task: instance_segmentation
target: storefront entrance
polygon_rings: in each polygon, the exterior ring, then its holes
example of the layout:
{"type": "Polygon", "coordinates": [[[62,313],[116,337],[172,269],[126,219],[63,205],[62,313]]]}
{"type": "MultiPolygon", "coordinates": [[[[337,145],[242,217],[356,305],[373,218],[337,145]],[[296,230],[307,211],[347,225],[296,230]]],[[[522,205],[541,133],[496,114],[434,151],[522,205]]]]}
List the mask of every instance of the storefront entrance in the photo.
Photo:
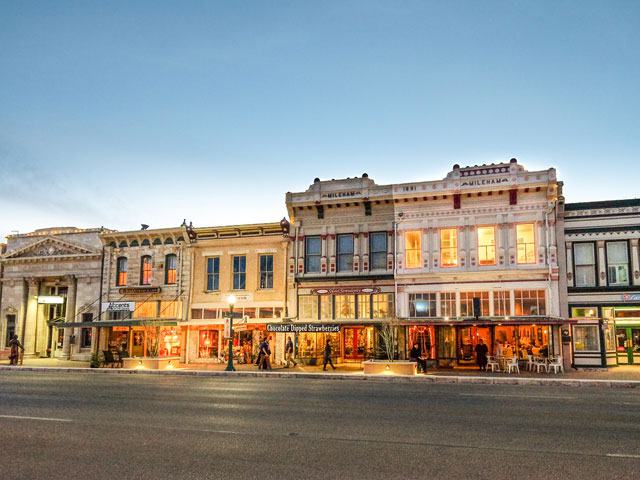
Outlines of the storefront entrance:
{"type": "Polygon", "coordinates": [[[373,327],[348,327],[344,329],[344,360],[363,360],[365,357],[373,354],[373,327]]]}
{"type": "Polygon", "coordinates": [[[618,364],[640,364],[640,327],[617,327],[616,330],[617,354],[618,364]]]}
{"type": "Polygon", "coordinates": [[[475,348],[481,338],[485,344],[490,345],[490,329],[487,327],[460,327],[458,333],[458,344],[457,353],[458,365],[476,365],[476,357],[475,348]]]}

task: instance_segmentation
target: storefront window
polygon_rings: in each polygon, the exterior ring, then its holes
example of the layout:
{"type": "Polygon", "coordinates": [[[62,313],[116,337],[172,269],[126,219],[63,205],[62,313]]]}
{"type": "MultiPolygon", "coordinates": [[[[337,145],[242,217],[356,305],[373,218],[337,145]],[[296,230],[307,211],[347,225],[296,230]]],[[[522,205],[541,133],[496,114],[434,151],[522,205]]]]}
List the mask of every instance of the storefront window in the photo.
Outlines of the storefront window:
{"type": "Polygon", "coordinates": [[[535,246],[535,224],[520,224],[516,226],[517,248],[517,264],[529,264],[536,263],[535,246]]]}
{"type": "Polygon", "coordinates": [[[408,231],[404,233],[405,245],[405,268],[422,268],[422,254],[421,239],[422,235],[420,230],[416,231],[408,231]]]}
{"type": "Polygon", "coordinates": [[[502,290],[495,290],[493,295],[494,297],[494,316],[509,316],[511,311],[510,300],[510,292],[502,290]]]}
{"type": "Polygon", "coordinates": [[[515,316],[541,315],[546,315],[545,294],[544,290],[515,290],[515,316]]]}
{"type": "Polygon", "coordinates": [[[304,295],[299,297],[299,318],[302,320],[318,320],[318,296],[314,295],[304,295]]]}
{"type": "Polygon", "coordinates": [[[575,325],[573,328],[573,339],[575,351],[582,352],[600,352],[599,329],[597,325],[575,325]]]}
{"type": "Polygon", "coordinates": [[[332,357],[337,358],[340,354],[340,333],[300,333],[298,336],[298,353],[300,358],[318,361],[322,359],[327,338],[330,340],[332,348],[332,357]]]}
{"type": "Polygon", "coordinates": [[[174,327],[168,328],[160,328],[159,335],[158,356],[175,356],[180,355],[180,338],[178,330],[174,327]]]}
{"type": "Polygon", "coordinates": [[[596,285],[596,271],[595,248],[594,243],[589,242],[573,243],[573,249],[575,269],[574,274],[576,287],[591,287],[596,285]]]}
{"type": "Polygon", "coordinates": [[[372,294],[373,306],[373,318],[378,319],[390,318],[394,316],[394,303],[392,294],[372,294]]]}
{"type": "Polygon", "coordinates": [[[320,295],[320,320],[329,320],[333,319],[333,305],[332,296],[328,295],[320,295]]]}
{"type": "Polygon", "coordinates": [[[495,227],[492,226],[488,227],[478,227],[477,231],[478,249],[478,259],[480,265],[495,265],[496,261],[495,250],[495,227]]]}
{"type": "Polygon", "coordinates": [[[436,328],[437,342],[437,350],[438,358],[442,359],[445,358],[456,358],[456,333],[454,327],[446,326],[440,326],[436,328]]]}
{"type": "Polygon", "coordinates": [[[82,328],[81,333],[81,348],[90,348],[92,343],[92,328],[82,328]]]}
{"type": "Polygon", "coordinates": [[[413,345],[417,343],[422,355],[427,357],[429,360],[435,358],[435,326],[413,326],[409,328],[409,333],[410,341],[408,346],[410,350],[413,346],[413,345]]]}
{"type": "Polygon", "coordinates": [[[461,292],[460,295],[461,307],[461,311],[460,315],[463,317],[470,317],[474,316],[473,303],[473,298],[480,298],[480,304],[481,310],[479,313],[480,316],[489,316],[489,292],[461,292]]]}
{"type": "Polygon", "coordinates": [[[341,319],[350,319],[355,318],[355,295],[336,295],[335,298],[336,318],[341,319]]]}
{"type": "Polygon", "coordinates": [[[605,333],[605,342],[607,351],[616,351],[616,343],[615,326],[610,324],[606,326],[605,333]]]}
{"type": "Polygon", "coordinates": [[[436,317],[436,293],[420,293],[418,294],[409,294],[409,317],[436,317]]]}
{"type": "Polygon", "coordinates": [[[440,300],[441,316],[444,317],[453,318],[457,317],[456,308],[456,292],[440,292],[440,300]]]}
{"type": "Polygon", "coordinates": [[[358,295],[358,318],[367,319],[371,318],[371,295],[358,295]]]}
{"type": "Polygon", "coordinates": [[[458,233],[456,228],[451,228],[449,229],[444,229],[440,230],[441,265],[443,267],[450,267],[457,266],[458,260],[457,237],[458,233]]]}
{"type": "Polygon", "coordinates": [[[218,356],[218,340],[219,332],[216,330],[199,330],[199,358],[214,358],[218,356]]]}
{"type": "Polygon", "coordinates": [[[597,313],[598,311],[597,307],[572,307],[571,310],[571,318],[593,318],[597,317],[597,313]]]}

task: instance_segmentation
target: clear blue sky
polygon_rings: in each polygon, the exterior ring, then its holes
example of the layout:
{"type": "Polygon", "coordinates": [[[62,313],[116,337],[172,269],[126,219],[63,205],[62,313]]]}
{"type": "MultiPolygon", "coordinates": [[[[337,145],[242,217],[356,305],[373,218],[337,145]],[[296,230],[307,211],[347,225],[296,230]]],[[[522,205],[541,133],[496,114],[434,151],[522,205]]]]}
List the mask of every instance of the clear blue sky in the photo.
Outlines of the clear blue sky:
{"type": "Polygon", "coordinates": [[[0,0],[0,234],[54,225],[101,226],[123,229],[176,225],[186,218],[198,226],[279,220],[285,215],[284,192],[306,189],[314,177],[337,178],[367,173],[379,183],[440,179],[453,165],[502,161],[514,156],[530,169],[557,167],[569,202],[638,196],[640,153],[640,2],[636,1],[335,1],[201,1],[119,1],[37,2],[0,0]]]}

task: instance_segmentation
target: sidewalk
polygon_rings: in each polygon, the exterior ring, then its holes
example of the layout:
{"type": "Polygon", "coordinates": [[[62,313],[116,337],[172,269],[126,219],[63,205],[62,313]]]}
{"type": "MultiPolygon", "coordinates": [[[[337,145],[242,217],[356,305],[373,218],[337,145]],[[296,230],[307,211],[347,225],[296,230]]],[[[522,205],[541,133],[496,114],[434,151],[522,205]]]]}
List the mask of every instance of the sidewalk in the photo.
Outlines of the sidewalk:
{"type": "Polygon", "coordinates": [[[126,370],[115,368],[89,369],[89,362],[83,362],[45,358],[30,358],[24,360],[23,367],[10,367],[7,361],[0,361],[0,371],[16,371],[20,370],[45,372],[49,370],[73,372],[140,374],[194,375],[201,376],[234,376],[304,378],[320,379],[325,378],[336,379],[395,381],[413,381],[427,383],[459,383],[545,385],[625,387],[640,387],[640,366],[621,366],[604,371],[594,370],[568,371],[564,374],[535,373],[523,371],[519,374],[508,374],[501,372],[482,372],[466,369],[462,370],[448,369],[430,370],[427,375],[421,374],[414,376],[376,375],[364,375],[360,363],[338,364],[336,370],[323,371],[321,366],[298,365],[288,369],[281,365],[275,365],[271,371],[259,371],[255,365],[235,364],[236,372],[225,372],[226,364],[181,364],[178,368],[170,370],[126,370]]]}

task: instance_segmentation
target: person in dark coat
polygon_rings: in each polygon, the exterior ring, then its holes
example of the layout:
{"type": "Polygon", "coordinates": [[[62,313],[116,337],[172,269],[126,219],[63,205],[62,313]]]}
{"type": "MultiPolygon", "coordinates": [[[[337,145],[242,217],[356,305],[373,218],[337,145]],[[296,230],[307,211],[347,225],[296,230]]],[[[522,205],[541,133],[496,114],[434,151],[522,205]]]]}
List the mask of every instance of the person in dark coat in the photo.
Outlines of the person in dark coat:
{"type": "Polygon", "coordinates": [[[426,368],[426,359],[422,357],[422,353],[418,343],[414,343],[409,355],[411,361],[417,363],[418,367],[418,371],[422,371],[422,372],[426,373],[427,369],[426,368]]]}
{"type": "Polygon", "coordinates": [[[333,364],[331,357],[332,349],[330,341],[330,339],[327,339],[324,351],[323,370],[326,371],[327,364],[330,364],[333,369],[335,370],[336,368],[333,364]]]}
{"type": "Polygon", "coordinates": [[[488,347],[484,343],[482,338],[480,338],[475,348],[476,357],[476,361],[481,371],[486,371],[487,364],[488,358],[487,360],[488,347]]]}
{"type": "Polygon", "coordinates": [[[10,365],[18,365],[19,353],[20,348],[24,353],[24,349],[19,340],[17,335],[13,335],[13,336],[9,342],[10,351],[10,355],[9,357],[10,361],[10,365]]]}
{"type": "Polygon", "coordinates": [[[289,368],[291,362],[295,368],[296,365],[297,367],[297,362],[293,359],[294,347],[291,337],[288,337],[288,339],[285,346],[285,356],[286,364],[285,368],[289,368]]]}
{"type": "Polygon", "coordinates": [[[266,370],[272,370],[271,365],[270,358],[271,352],[267,337],[261,343],[259,349],[259,369],[266,370]]]}
{"type": "Polygon", "coordinates": [[[255,365],[257,365],[259,370],[262,369],[263,363],[263,347],[264,339],[260,337],[260,341],[258,344],[258,354],[256,360],[255,365]]]}

